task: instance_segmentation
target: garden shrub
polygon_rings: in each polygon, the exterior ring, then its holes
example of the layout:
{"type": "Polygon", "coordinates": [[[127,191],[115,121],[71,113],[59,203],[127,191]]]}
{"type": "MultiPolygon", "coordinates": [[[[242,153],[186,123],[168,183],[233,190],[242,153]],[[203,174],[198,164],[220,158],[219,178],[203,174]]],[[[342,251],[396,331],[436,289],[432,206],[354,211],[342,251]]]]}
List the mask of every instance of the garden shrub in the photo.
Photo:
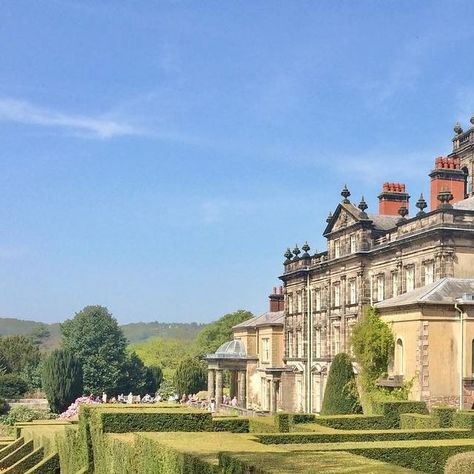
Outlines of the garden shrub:
{"type": "Polygon", "coordinates": [[[361,413],[362,410],[359,399],[351,359],[346,353],[338,353],[335,357],[331,364],[323,400],[321,412],[322,415],[332,415],[361,413]]]}
{"type": "Polygon", "coordinates": [[[430,415],[426,415],[413,413],[401,413],[400,416],[400,429],[420,429],[439,428],[439,421],[434,417],[430,415]]]}
{"type": "Polygon", "coordinates": [[[293,417],[293,423],[297,424],[308,423],[314,423],[317,417],[313,414],[302,413],[304,414],[294,414],[293,417]]]}
{"type": "Polygon", "coordinates": [[[11,409],[8,414],[1,417],[1,423],[12,426],[16,423],[21,422],[30,422],[34,420],[46,420],[51,419],[55,417],[49,410],[37,409],[22,405],[18,405],[11,409]]]}
{"type": "Polygon", "coordinates": [[[437,407],[433,407],[431,411],[431,415],[436,419],[440,428],[448,428],[453,426],[453,419],[455,412],[456,414],[456,409],[452,407],[443,407],[439,406],[437,407]]]}
{"type": "Polygon", "coordinates": [[[382,415],[385,419],[387,428],[399,428],[400,424],[400,415],[403,413],[409,413],[428,414],[428,410],[425,402],[417,401],[384,401],[380,402],[377,402],[374,407],[377,414],[382,415]]]}
{"type": "Polygon", "coordinates": [[[249,418],[229,417],[222,417],[220,418],[215,418],[212,420],[213,424],[213,431],[225,431],[237,433],[249,433],[249,418]]]}
{"type": "Polygon", "coordinates": [[[391,428],[387,424],[386,419],[380,415],[340,415],[338,416],[325,416],[315,417],[314,423],[336,429],[346,430],[383,429],[391,428]]]}
{"type": "Polygon", "coordinates": [[[453,456],[448,459],[445,468],[445,474],[457,474],[474,473],[474,451],[469,451],[463,453],[457,454],[453,456]]]}
{"type": "Polygon", "coordinates": [[[20,398],[27,392],[29,388],[27,382],[20,376],[11,372],[6,374],[0,375],[0,397],[9,399],[20,398]]]}

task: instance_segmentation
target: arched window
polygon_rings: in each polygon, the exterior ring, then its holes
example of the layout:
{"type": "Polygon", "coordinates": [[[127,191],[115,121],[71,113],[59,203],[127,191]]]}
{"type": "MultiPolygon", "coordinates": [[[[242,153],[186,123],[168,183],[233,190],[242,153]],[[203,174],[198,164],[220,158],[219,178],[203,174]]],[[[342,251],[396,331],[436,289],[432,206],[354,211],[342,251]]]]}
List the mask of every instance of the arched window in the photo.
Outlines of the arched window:
{"type": "Polygon", "coordinates": [[[396,342],[395,353],[395,368],[397,372],[397,375],[404,375],[405,370],[404,363],[404,353],[403,342],[401,338],[398,338],[396,342]]]}
{"type": "Polygon", "coordinates": [[[470,187],[469,178],[469,172],[467,167],[463,167],[462,170],[463,171],[465,176],[464,181],[464,194],[465,198],[469,197],[471,191],[470,187]]]}

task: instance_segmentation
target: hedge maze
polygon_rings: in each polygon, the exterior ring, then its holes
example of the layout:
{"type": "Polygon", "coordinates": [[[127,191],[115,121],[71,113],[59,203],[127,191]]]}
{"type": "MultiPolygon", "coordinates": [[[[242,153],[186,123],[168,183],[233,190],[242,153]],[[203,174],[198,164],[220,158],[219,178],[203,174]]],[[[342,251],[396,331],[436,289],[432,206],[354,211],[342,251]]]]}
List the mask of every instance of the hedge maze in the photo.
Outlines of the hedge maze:
{"type": "Polygon", "coordinates": [[[16,438],[0,438],[0,473],[37,474],[53,473],[76,474],[185,473],[189,474],[286,473],[292,472],[331,473],[443,473],[446,465],[450,474],[461,472],[458,467],[472,461],[474,449],[474,411],[458,412],[450,408],[435,408],[429,413],[424,403],[416,402],[383,402],[377,407],[375,415],[318,416],[309,414],[294,414],[280,413],[272,417],[222,417],[176,405],[136,406],[81,405],[79,421],[68,423],[51,420],[31,423],[19,423],[15,428],[16,438]]]}

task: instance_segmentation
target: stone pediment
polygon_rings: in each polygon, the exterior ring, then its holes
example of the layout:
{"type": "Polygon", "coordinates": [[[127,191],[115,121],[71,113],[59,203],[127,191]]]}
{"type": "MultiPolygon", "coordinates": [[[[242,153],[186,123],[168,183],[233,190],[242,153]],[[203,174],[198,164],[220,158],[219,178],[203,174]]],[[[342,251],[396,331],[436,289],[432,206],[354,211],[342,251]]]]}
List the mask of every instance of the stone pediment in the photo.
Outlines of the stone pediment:
{"type": "Polygon", "coordinates": [[[336,209],[323,234],[326,235],[333,232],[338,231],[351,226],[358,223],[362,220],[368,220],[366,215],[363,217],[361,211],[352,204],[340,203],[336,209]]]}

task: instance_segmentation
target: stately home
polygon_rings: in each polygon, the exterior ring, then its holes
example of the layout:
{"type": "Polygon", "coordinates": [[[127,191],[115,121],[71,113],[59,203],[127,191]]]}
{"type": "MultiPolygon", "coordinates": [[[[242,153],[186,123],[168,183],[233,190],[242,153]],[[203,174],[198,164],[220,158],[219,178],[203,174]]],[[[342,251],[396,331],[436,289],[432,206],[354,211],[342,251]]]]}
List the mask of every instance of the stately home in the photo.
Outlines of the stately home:
{"type": "Polygon", "coordinates": [[[462,390],[465,404],[474,402],[472,389],[474,328],[470,322],[470,304],[468,300],[474,292],[474,259],[474,199],[473,192],[474,160],[474,126],[465,132],[456,124],[452,154],[437,158],[430,173],[431,189],[428,204],[421,194],[414,207],[410,209],[410,197],[404,183],[384,183],[380,192],[378,213],[370,213],[363,197],[354,203],[348,188],[344,187],[340,204],[329,214],[323,234],[327,241],[327,250],[312,255],[308,243],[285,252],[284,272],[280,277],[284,284],[284,313],[278,312],[275,334],[267,334],[268,342],[263,343],[257,318],[234,328],[235,341],[240,341],[245,368],[245,406],[255,404],[265,408],[293,411],[320,412],[330,362],[339,351],[351,353],[350,336],[353,327],[368,305],[379,307],[383,318],[391,324],[396,340],[396,352],[388,383],[394,385],[413,379],[412,398],[432,402],[459,403],[462,390]],[[284,352],[276,354],[274,359],[267,356],[270,347],[281,347],[284,352]]]}

